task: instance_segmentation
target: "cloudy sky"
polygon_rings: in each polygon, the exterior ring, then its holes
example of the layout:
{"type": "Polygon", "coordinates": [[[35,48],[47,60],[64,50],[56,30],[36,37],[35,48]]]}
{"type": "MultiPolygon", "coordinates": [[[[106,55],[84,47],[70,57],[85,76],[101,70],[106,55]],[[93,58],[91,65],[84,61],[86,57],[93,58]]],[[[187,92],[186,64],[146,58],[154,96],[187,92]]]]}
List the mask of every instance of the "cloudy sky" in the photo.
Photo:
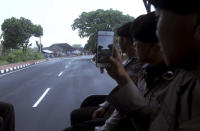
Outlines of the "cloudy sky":
{"type": "MultiPolygon", "coordinates": [[[[35,24],[40,24],[44,30],[44,34],[42,38],[42,42],[45,47],[50,45],[54,43],[67,43],[71,45],[76,44],[80,44],[84,45],[87,41],[87,38],[81,39],[78,35],[78,31],[72,31],[71,26],[73,23],[74,19],[78,18],[80,14],[84,11],[88,12],[93,10],[100,9],[111,9],[118,10],[123,12],[123,14],[128,14],[132,16],[136,17],[142,14],[146,13],[142,0],[1,0],[0,5],[0,24],[2,24],[5,19],[13,17],[19,18],[24,17],[31,20],[35,24]]],[[[36,38],[31,38],[31,43],[35,43],[36,38]]]]}

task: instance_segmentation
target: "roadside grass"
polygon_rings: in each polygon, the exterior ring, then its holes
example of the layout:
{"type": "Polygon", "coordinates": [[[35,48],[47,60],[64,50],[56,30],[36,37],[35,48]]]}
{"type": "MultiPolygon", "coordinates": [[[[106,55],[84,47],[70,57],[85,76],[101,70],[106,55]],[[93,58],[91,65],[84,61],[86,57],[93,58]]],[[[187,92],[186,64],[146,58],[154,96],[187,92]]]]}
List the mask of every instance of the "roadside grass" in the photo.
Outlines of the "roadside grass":
{"type": "Polygon", "coordinates": [[[11,64],[14,63],[29,61],[33,60],[37,60],[44,59],[44,56],[40,53],[38,53],[38,52],[31,49],[28,49],[26,53],[23,52],[22,49],[18,49],[18,50],[13,51],[4,56],[1,56],[0,59],[0,66],[5,65],[11,64]]]}
{"type": "Polygon", "coordinates": [[[0,66],[6,65],[11,64],[5,60],[1,60],[0,58],[0,66]]]}

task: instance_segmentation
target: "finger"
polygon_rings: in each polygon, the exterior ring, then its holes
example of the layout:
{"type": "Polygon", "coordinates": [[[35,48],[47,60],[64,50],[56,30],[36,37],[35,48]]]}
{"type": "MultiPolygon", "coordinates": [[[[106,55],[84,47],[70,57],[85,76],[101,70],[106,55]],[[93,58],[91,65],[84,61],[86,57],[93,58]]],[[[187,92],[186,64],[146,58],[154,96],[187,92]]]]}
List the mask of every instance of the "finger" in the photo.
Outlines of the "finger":
{"type": "Polygon", "coordinates": [[[96,111],[92,114],[92,118],[95,119],[96,119],[97,113],[96,115],[96,111]]]}
{"type": "Polygon", "coordinates": [[[117,60],[121,61],[121,56],[117,48],[116,47],[115,45],[114,47],[114,55],[117,60]]]}
{"type": "Polygon", "coordinates": [[[117,60],[111,56],[110,58],[109,56],[109,61],[112,65],[116,65],[117,64],[117,60]]]}

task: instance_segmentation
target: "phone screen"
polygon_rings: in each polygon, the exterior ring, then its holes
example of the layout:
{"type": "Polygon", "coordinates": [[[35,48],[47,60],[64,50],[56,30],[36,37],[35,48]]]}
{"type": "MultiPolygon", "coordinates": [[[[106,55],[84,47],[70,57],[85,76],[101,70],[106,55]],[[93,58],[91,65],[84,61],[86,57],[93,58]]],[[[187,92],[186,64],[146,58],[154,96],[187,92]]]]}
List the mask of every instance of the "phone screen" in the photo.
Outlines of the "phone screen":
{"type": "Polygon", "coordinates": [[[113,50],[114,36],[114,32],[110,31],[99,31],[98,34],[97,48],[96,63],[97,67],[106,67],[110,66],[110,62],[109,64],[108,59],[109,56],[113,56],[113,50]]]}

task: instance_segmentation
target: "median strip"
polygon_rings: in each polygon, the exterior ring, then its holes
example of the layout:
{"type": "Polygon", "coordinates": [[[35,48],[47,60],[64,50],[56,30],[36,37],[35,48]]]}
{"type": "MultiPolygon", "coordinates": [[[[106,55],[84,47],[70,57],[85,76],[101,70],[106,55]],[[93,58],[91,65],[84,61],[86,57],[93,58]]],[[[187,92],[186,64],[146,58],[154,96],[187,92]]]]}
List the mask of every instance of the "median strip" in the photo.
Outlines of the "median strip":
{"type": "Polygon", "coordinates": [[[47,94],[49,92],[50,88],[47,88],[46,90],[38,100],[32,107],[34,108],[37,107],[42,100],[47,94]]]}

